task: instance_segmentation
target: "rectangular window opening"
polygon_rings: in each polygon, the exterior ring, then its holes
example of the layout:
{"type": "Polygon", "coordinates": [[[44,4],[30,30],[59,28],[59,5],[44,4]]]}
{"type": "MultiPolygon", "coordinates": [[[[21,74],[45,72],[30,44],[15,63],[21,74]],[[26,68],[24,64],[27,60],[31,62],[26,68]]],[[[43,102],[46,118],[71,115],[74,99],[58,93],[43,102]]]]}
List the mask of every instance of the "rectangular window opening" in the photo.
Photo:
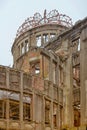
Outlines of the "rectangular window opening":
{"type": "Polygon", "coordinates": [[[2,100],[0,100],[0,118],[6,118],[6,102],[2,100]]]}
{"type": "Polygon", "coordinates": [[[18,120],[19,118],[19,102],[14,100],[10,100],[9,105],[10,109],[9,107],[10,112],[9,113],[10,119],[14,120],[18,120]]]}
{"type": "Polygon", "coordinates": [[[49,101],[45,101],[45,124],[50,124],[50,102],[49,101]]]}
{"type": "Polygon", "coordinates": [[[29,48],[28,40],[25,40],[25,51],[28,52],[29,48]]]}
{"type": "Polygon", "coordinates": [[[80,39],[78,39],[78,51],[80,51],[80,39]]]}
{"type": "Polygon", "coordinates": [[[37,36],[36,39],[37,48],[38,47],[42,46],[41,45],[41,36],[37,36]]]}
{"type": "Polygon", "coordinates": [[[50,34],[50,38],[54,38],[55,36],[55,34],[50,34]]]}
{"type": "Polygon", "coordinates": [[[22,44],[21,52],[23,55],[25,51],[23,43],[22,44]]]}
{"type": "Polygon", "coordinates": [[[28,103],[24,103],[23,106],[23,119],[27,121],[30,121],[30,104],[28,103]]]}
{"type": "Polygon", "coordinates": [[[44,43],[47,42],[48,42],[48,34],[44,34],[43,37],[44,43]]]}

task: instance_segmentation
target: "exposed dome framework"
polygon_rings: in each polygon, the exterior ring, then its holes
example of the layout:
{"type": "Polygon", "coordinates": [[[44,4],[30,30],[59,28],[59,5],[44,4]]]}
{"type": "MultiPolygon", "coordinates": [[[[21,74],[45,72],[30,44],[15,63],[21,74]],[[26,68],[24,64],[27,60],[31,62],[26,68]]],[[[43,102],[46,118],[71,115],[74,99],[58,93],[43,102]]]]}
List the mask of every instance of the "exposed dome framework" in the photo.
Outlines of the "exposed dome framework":
{"type": "Polygon", "coordinates": [[[68,16],[64,14],[60,14],[57,10],[53,10],[48,13],[47,14],[46,10],[44,10],[44,16],[42,17],[40,13],[35,13],[33,17],[31,17],[27,18],[23,24],[19,27],[17,31],[16,38],[17,38],[22,34],[30,29],[41,25],[48,24],[55,24],[62,25],[67,27],[71,27],[72,25],[72,19],[68,16]]]}

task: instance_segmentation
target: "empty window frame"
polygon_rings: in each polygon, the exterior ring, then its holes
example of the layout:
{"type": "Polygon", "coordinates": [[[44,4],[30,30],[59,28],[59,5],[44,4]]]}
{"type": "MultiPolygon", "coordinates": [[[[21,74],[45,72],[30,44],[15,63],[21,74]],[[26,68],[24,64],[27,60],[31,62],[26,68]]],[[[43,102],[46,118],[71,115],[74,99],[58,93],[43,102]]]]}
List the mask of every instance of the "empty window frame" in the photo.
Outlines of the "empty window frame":
{"type": "Polygon", "coordinates": [[[43,56],[42,61],[42,69],[43,67],[42,72],[43,70],[43,75],[44,79],[49,80],[49,75],[50,71],[49,73],[50,67],[50,59],[48,57],[44,56],[43,56]]]}
{"type": "Polygon", "coordinates": [[[43,34],[43,40],[44,44],[46,42],[48,42],[49,38],[48,39],[48,34],[43,34]]]}
{"type": "Polygon", "coordinates": [[[59,106],[60,112],[59,119],[60,117],[60,129],[62,129],[63,117],[63,107],[61,106],[59,106]]]}
{"type": "Polygon", "coordinates": [[[6,118],[6,102],[2,100],[0,100],[0,118],[6,118]]]}
{"type": "Polygon", "coordinates": [[[31,119],[31,114],[32,116],[31,111],[31,96],[25,95],[24,94],[23,101],[23,120],[30,121],[31,119]]]}
{"type": "Polygon", "coordinates": [[[23,42],[21,45],[21,54],[24,54],[25,51],[24,44],[23,42]]]}
{"type": "Polygon", "coordinates": [[[77,66],[73,67],[73,87],[79,87],[80,85],[80,66],[77,66]]]}
{"type": "Polygon", "coordinates": [[[73,78],[79,80],[80,78],[80,66],[77,66],[73,68],[73,78]]]}
{"type": "Polygon", "coordinates": [[[36,63],[32,63],[31,66],[31,73],[34,74],[39,74],[40,72],[40,62],[34,62],[36,63]]]}
{"type": "Polygon", "coordinates": [[[20,44],[18,47],[18,56],[20,56],[21,55],[20,50],[20,44]]]}
{"type": "Polygon", "coordinates": [[[80,37],[78,40],[78,51],[80,51],[80,37]]]}
{"type": "Polygon", "coordinates": [[[28,52],[29,48],[28,40],[25,40],[25,52],[28,52]]]}
{"type": "Polygon", "coordinates": [[[41,46],[41,36],[42,35],[36,37],[36,46],[39,47],[41,46]]]}
{"type": "Polygon", "coordinates": [[[50,33],[50,38],[56,37],[54,36],[57,34],[53,33],[51,35],[50,33]]]}
{"type": "Polygon", "coordinates": [[[10,119],[14,120],[18,120],[19,118],[19,101],[14,100],[10,100],[9,103],[9,113],[10,119]]]}
{"type": "Polygon", "coordinates": [[[53,106],[53,122],[55,128],[57,125],[57,104],[54,103],[53,106]]]}
{"type": "Polygon", "coordinates": [[[80,111],[78,105],[75,109],[74,107],[74,125],[75,127],[79,127],[80,125],[80,111]]]}
{"type": "Polygon", "coordinates": [[[46,100],[45,103],[45,124],[50,124],[50,101],[46,100]]]}
{"type": "Polygon", "coordinates": [[[73,41],[72,42],[72,51],[75,52],[80,51],[80,38],[77,39],[73,41]]]}
{"type": "Polygon", "coordinates": [[[30,104],[28,103],[23,103],[23,119],[27,121],[30,121],[30,104]]]}
{"type": "Polygon", "coordinates": [[[40,72],[40,68],[41,67],[37,66],[35,68],[35,74],[39,74],[40,72]]]}

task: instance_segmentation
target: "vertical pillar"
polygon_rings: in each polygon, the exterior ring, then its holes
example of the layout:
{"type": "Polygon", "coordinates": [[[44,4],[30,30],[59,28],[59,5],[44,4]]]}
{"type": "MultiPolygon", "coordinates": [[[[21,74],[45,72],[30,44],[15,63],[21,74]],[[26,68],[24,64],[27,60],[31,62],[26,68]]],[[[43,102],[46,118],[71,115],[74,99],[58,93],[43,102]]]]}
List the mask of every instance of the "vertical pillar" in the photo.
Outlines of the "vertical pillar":
{"type": "Polygon", "coordinates": [[[40,55],[40,76],[43,77],[44,77],[43,74],[44,69],[43,64],[43,55],[40,55]]]}
{"type": "Polygon", "coordinates": [[[64,87],[64,96],[63,94],[64,98],[64,111],[63,109],[64,113],[64,117],[62,118],[64,118],[63,122],[63,126],[66,127],[72,127],[73,125],[73,100],[72,99],[73,95],[71,94],[73,94],[72,89],[72,56],[70,55],[65,63],[65,69],[64,67],[65,74],[65,78],[64,76],[65,80],[64,84],[65,82],[64,87]]]}
{"type": "Polygon", "coordinates": [[[50,52],[50,59],[49,72],[49,79],[51,82],[50,88],[51,90],[51,130],[53,130],[53,95],[54,97],[53,92],[53,65],[52,54],[50,52]]]}
{"type": "Polygon", "coordinates": [[[7,129],[5,130],[9,130],[9,99],[7,99],[6,102],[6,115],[7,125],[7,129]]]}
{"type": "Polygon", "coordinates": [[[22,53],[22,45],[20,43],[20,57],[22,53]]]}
{"type": "MultiPolygon", "coordinates": [[[[86,121],[87,123],[87,101],[86,101],[85,110],[86,121]]],[[[86,79],[85,84],[86,96],[86,100],[87,100],[87,81],[86,79]]]]}
{"type": "Polygon", "coordinates": [[[42,109],[43,117],[43,122],[42,120],[43,124],[42,123],[43,127],[42,125],[43,129],[41,130],[45,130],[45,99],[43,94],[43,104],[42,107],[43,105],[42,109]]]}
{"type": "Polygon", "coordinates": [[[54,125],[53,122],[53,100],[51,100],[51,130],[53,130],[54,125]]]}
{"type": "Polygon", "coordinates": [[[60,110],[59,97],[59,88],[58,91],[58,100],[57,113],[57,123],[58,121],[57,126],[59,130],[60,130],[61,125],[60,122],[60,110]]]}
{"type": "Polygon", "coordinates": [[[43,45],[44,44],[43,35],[42,33],[41,35],[41,45],[43,45]]]}
{"type": "Polygon", "coordinates": [[[6,68],[6,86],[9,90],[9,68],[6,68]]]}
{"type": "Polygon", "coordinates": [[[81,47],[80,54],[80,78],[81,84],[80,82],[81,86],[81,125],[82,125],[86,124],[87,126],[87,26],[86,28],[82,30],[80,38],[80,49],[81,47]]]}
{"type": "Polygon", "coordinates": [[[56,71],[56,83],[58,86],[59,82],[59,58],[57,58],[57,62],[56,71]]]}
{"type": "Polygon", "coordinates": [[[59,80],[60,76],[59,69],[59,63],[60,61],[58,56],[57,58],[57,62],[56,75],[56,84],[58,85],[58,89],[57,94],[58,92],[57,97],[58,95],[57,100],[58,100],[57,113],[57,126],[59,130],[60,130],[61,125],[60,120],[60,110],[59,97],[60,99],[59,94],[59,80]]]}
{"type": "Polygon", "coordinates": [[[52,58],[52,54],[50,52],[50,58],[49,71],[49,79],[52,83],[53,81],[53,67],[52,64],[53,66],[52,60],[51,56],[52,58]]]}
{"type": "Polygon", "coordinates": [[[33,109],[33,122],[35,122],[35,94],[33,89],[33,99],[32,103],[33,109]]]}
{"type": "Polygon", "coordinates": [[[20,117],[20,126],[21,130],[24,130],[23,125],[23,72],[21,72],[20,75],[21,80],[20,85],[20,108],[19,106],[20,110],[20,115],[19,113],[20,117]]]}
{"type": "MultiPolygon", "coordinates": [[[[7,130],[9,130],[9,100],[7,96],[6,103],[6,114],[7,126],[7,130]]],[[[6,86],[9,90],[9,68],[6,68],[6,86]]]]}
{"type": "Polygon", "coordinates": [[[50,39],[50,33],[48,33],[48,42],[50,39]]]}

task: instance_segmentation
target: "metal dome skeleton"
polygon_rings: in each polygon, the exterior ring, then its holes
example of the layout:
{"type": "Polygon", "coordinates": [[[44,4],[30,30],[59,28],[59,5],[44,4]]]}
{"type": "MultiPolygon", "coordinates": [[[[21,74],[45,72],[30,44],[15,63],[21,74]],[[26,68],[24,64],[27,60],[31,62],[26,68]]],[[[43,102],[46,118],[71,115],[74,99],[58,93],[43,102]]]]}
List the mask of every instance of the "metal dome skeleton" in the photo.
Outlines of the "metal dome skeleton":
{"type": "Polygon", "coordinates": [[[53,10],[48,13],[46,12],[48,11],[44,10],[44,16],[42,17],[40,13],[35,13],[33,17],[31,17],[27,18],[23,24],[19,27],[17,31],[16,38],[17,38],[22,34],[32,28],[36,28],[35,27],[47,24],[56,24],[68,27],[71,27],[72,25],[72,19],[68,16],[64,14],[60,14],[57,10],[53,10]]]}

